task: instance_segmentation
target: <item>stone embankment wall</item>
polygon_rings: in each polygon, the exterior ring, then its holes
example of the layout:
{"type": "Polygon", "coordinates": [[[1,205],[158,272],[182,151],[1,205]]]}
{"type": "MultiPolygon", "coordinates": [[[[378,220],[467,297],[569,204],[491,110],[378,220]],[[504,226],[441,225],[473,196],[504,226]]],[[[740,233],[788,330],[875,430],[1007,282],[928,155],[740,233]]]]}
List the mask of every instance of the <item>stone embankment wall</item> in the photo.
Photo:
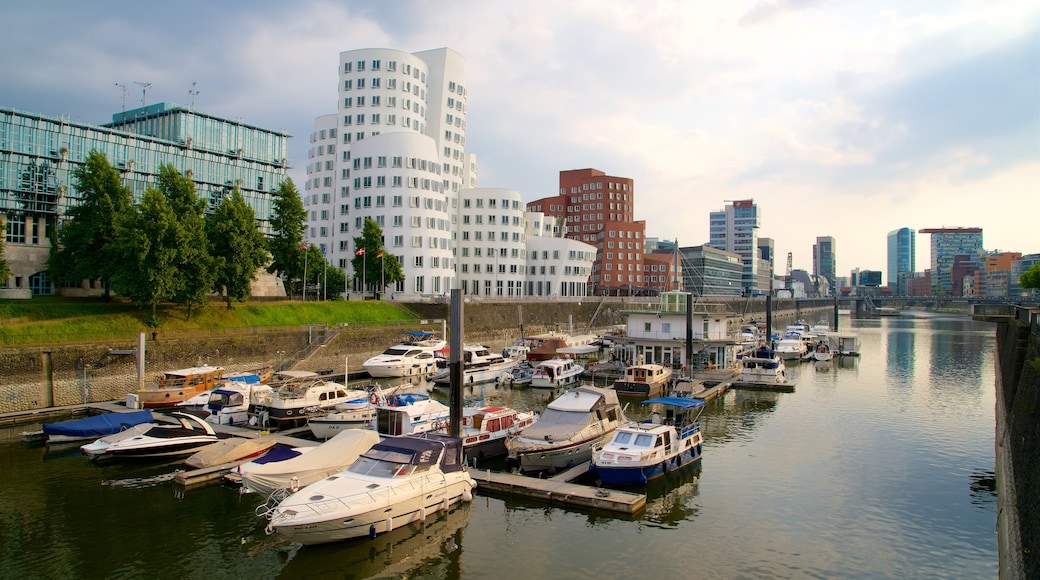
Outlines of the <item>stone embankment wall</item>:
{"type": "Polygon", "coordinates": [[[1040,336],[1027,325],[1015,320],[998,325],[997,337],[999,358],[997,362],[996,461],[998,504],[998,543],[1000,555],[999,578],[1040,578],[1040,434],[1040,336]]]}

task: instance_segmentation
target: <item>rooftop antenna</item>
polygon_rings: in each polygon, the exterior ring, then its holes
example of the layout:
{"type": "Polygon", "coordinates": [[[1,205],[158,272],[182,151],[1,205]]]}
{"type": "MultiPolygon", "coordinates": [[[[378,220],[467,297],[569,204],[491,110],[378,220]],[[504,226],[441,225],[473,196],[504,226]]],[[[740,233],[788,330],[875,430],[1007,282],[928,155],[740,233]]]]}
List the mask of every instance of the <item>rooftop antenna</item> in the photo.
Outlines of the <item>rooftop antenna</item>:
{"type": "Polygon", "coordinates": [[[188,91],[189,97],[189,110],[194,110],[195,96],[199,94],[199,92],[196,88],[196,82],[192,81],[192,88],[188,91]]]}
{"type": "Polygon", "coordinates": [[[122,89],[122,111],[125,116],[126,109],[126,101],[127,87],[125,83],[118,83],[118,82],[114,85],[122,89]]]}
{"type": "Polygon", "coordinates": [[[134,84],[140,86],[142,90],[142,107],[146,106],[146,95],[147,91],[151,86],[151,82],[144,82],[134,81],[134,84]]]}

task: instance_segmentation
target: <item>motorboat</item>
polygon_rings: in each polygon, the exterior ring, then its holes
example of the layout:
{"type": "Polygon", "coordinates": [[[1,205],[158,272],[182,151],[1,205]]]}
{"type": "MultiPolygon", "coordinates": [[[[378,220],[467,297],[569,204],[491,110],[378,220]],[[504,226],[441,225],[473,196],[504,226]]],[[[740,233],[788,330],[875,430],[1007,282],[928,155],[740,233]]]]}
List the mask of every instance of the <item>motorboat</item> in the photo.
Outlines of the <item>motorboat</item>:
{"type": "MultiPolygon", "coordinates": [[[[510,370],[520,362],[516,359],[506,358],[497,353],[492,353],[487,347],[480,345],[464,345],[463,352],[463,383],[467,385],[493,381],[497,379],[504,371],[510,370]]],[[[451,376],[450,361],[446,358],[438,358],[437,365],[439,370],[429,378],[436,384],[450,384],[451,376]]]]}
{"type": "Polygon", "coordinates": [[[433,333],[422,331],[404,332],[405,338],[399,344],[387,348],[384,352],[365,361],[362,366],[372,377],[405,377],[426,375],[436,371],[436,352],[445,347],[446,343],[443,339],[437,339],[433,333]]]}
{"type": "Polygon", "coordinates": [[[385,396],[385,402],[376,405],[376,431],[385,436],[394,436],[420,433],[446,429],[450,418],[450,408],[444,404],[423,393],[404,393],[385,396]]]}
{"type": "Polygon", "coordinates": [[[255,382],[249,382],[229,381],[211,390],[200,394],[177,405],[179,406],[200,409],[210,412],[206,420],[212,424],[224,425],[245,424],[249,421],[249,410],[251,406],[272,392],[272,387],[266,384],[255,382]]]}
{"type": "Polygon", "coordinates": [[[617,429],[610,440],[602,448],[594,450],[589,470],[605,485],[643,485],[672,471],[695,463],[701,460],[703,441],[699,420],[699,415],[705,404],[703,400],[692,398],[663,397],[644,400],[641,405],[662,405],[666,411],[664,418],[657,410],[647,421],[629,423],[617,429]]]}
{"type": "Polygon", "coordinates": [[[785,332],[783,337],[776,346],[775,351],[785,360],[800,360],[805,357],[807,350],[807,346],[800,332],[790,330],[785,332]]]}
{"type": "Polygon", "coordinates": [[[552,358],[538,363],[535,367],[530,384],[531,388],[555,388],[566,387],[578,383],[584,370],[583,366],[569,358],[552,358]]]}
{"type": "Polygon", "coordinates": [[[535,369],[525,360],[521,360],[516,366],[511,369],[502,372],[497,379],[499,384],[515,387],[523,387],[530,386],[534,375],[535,369]]]}
{"type": "Polygon", "coordinates": [[[536,420],[536,415],[529,411],[518,411],[509,407],[495,406],[464,407],[461,425],[461,436],[463,443],[465,458],[475,464],[479,460],[507,455],[506,441],[509,437],[514,436],[524,429],[532,425],[536,420]]]}
{"type": "Polygon", "coordinates": [[[645,363],[630,366],[626,368],[623,376],[619,378],[613,383],[613,387],[619,396],[657,397],[662,394],[668,394],[673,372],[671,368],[652,363],[645,363]]]}
{"type": "Polygon", "coordinates": [[[321,480],[348,467],[363,453],[367,451],[380,440],[380,435],[374,431],[355,429],[342,431],[334,437],[311,450],[284,461],[264,463],[250,467],[242,472],[243,485],[246,490],[268,497],[277,490],[287,490],[294,492],[300,488],[321,480]]]}
{"type": "Polygon", "coordinates": [[[189,413],[177,411],[170,414],[171,418],[176,419],[176,424],[154,424],[148,429],[128,437],[115,440],[102,438],[92,443],[80,447],[92,461],[136,459],[164,459],[183,458],[193,453],[203,446],[216,442],[219,438],[211,426],[204,420],[189,413]]]}
{"type": "Polygon", "coordinates": [[[74,420],[43,424],[42,429],[48,444],[54,444],[96,439],[124,431],[139,424],[149,424],[155,421],[150,410],[140,410],[123,413],[106,413],[74,420]]]}
{"type": "Polygon", "coordinates": [[[786,366],[783,359],[776,351],[765,348],[760,348],[741,358],[741,372],[739,382],[751,384],[763,384],[786,383],[786,366]]]}
{"type": "Polygon", "coordinates": [[[840,332],[828,336],[829,341],[832,353],[844,357],[853,357],[860,356],[860,343],[858,334],[854,332],[840,332]]]}
{"type": "Polygon", "coordinates": [[[270,437],[248,439],[240,437],[232,437],[212,443],[201,448],[184,461],[187,466],[197,469],[219,466],[239,461],[250,459],[264,455],[275,445],[276,441],[270,437]]]}
{"type": "Polygon", "coordinates": [[[813,347],[812,354],[813,359],[819,362],[825,362],[830,361],[833,355],[831,349],[826,340],[821,340],[813,347]]]}
{"type": "Polygon", "coordinates": [[[243,486],[243,476],[261,465],[285,461],[292,458],[297,457],[312,450],[316,450],[319,446],[315,445],[314,446],[292,447],[283,447],[277,446],[273,447],[266,453],[249,461],[239,465],[223,477],[224,481],[231,484],[241,486],[240,493],[250,493],[249,489],[243,486]]]}
{"type": "Polygon", "coordinates": [[[550,333],[524,338],[531,350],[527,353],[527,360],[534,362],[552,359],[566,353],[564,349],[583,346],[590,346],[589,352],[596,352],[599,347],[592,344],[601,340],[599,336],[590,334],[573,336],[568,334],[551,332],[550,333]]]}
{"type": "Polygon", "coordinates": [[[337,404],[332,412],[326,415],[309,418],[308,423],[312,433],[315,437],[322,440],[331,438],[344,429],[358,429],[373,428],[376,414],[376,406],[381,400],[381,393],[378,389],[372,388],[366,392],[358,390],[359,397],[349,401],[337,404]]]}
{"type": "Polygon", "coordinates": [[[464,501],[471,501],[476,484],[463,463],[462,442],[459,438],[426,433],[423,437],[411,436],[393,437],[377,443],[346,469],[301,489],[285,499],[269,513],[270,521],[267,530],[283,535],[289,540],[307,545],[325,543],[361,537],[371,537],[414,522],[425,521],[427,517],[439,511],[449,512],[452,506],[464,501]]]}
{"type": "Polygon", "coordinates": [[[590,459],[593,446],[601,444],[626,420],[615,390],[590,386],[581,386],[566,391],[550,403],[535,423],[507,441],[508,457],[524,472],[552,471],[572,467],[590,459]]]}
{"type": "Polygon", "coordinates": [[[302,425],[309,418],[328,414],[333,411],[336,405],[368,397],[368,392],[349,389],[342,384],[322,379],[316,373],[308,371],[281,371],[275,374],[278,381],[271,385],[272,391],[254,400],[249,413],[249,424],[262,427],[268,425],[277,428],[288,428],[302,425]]]}
{"type": "Polygon", "coordinates": [[[813,325],[810,332],[818,338],[822,339],[828,336],[831,332],[829,324],[825,322],[821,321],[813,325]]]}
{"type": "Polygon", "coordinates": [[[205,365],[201,366],[163,372],[154,383],[128,395],[128,407],[148,409],[174,406],[203,392],[211,390],[219,385],[224,380],[225,368],[205,365]]]}

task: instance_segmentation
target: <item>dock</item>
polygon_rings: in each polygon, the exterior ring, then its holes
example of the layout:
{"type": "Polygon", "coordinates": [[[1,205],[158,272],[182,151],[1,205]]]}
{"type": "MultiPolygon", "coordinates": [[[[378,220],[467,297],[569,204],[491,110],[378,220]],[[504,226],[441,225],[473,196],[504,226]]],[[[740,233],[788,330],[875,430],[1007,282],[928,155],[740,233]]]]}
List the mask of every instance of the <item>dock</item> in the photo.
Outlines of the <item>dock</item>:
{"type": "Polygon", "coordinates": [[[784,392],[790,393],[795,391],[796,383],[791,383],[787,382],[781,383],[771,382],[773,383],[759,382],[738,382],[733,382],[732,387],[748,390],[773,391],[784,392]]]}
{"type": "Polygon", "coordinates": [[[562,478],[567,474],[575,470],[585,471],[588,462],[548,479],[542,479],[508,473],[474,470],[471,474],[478,485],[478,489],[486,492],[535,499],[554,505],[559,505],[616,512],[633,515],[644,509],[646,505],[646,495],[604,488],[594,487],[570,483],[562,478]]]}

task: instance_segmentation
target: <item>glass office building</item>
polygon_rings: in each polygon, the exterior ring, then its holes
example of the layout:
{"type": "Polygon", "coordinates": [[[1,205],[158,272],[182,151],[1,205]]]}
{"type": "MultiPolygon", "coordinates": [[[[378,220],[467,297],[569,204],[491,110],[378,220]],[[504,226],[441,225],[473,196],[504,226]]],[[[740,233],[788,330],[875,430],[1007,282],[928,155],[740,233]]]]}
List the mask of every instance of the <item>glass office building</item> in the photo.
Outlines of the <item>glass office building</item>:
{"type": "Polygon", "coordinates": [[[889,232],[887,238],[887,285],[892,288],[895,294],[901,296],[908,295],[905,281],[908,277],[904,277],[904,283],[900,286],[900,274],[915,272],[916,258],[916,239],[915,230],[905,227],[889,232]]]}

